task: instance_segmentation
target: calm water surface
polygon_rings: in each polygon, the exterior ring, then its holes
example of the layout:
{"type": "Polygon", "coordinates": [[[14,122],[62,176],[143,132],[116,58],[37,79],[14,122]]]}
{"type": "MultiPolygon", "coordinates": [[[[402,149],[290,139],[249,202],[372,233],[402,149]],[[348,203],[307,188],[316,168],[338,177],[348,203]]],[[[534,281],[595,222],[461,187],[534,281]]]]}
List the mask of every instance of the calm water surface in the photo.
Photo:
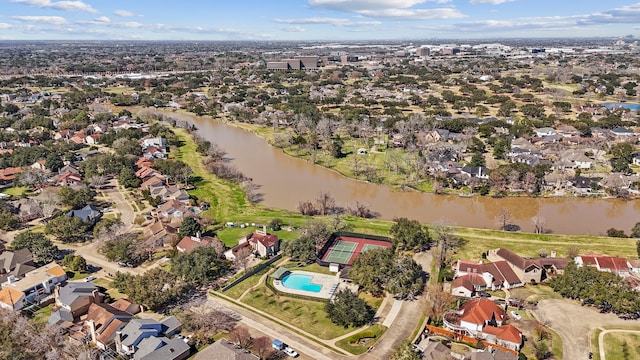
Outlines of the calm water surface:
{"type": "Polygon", "coordinates": [[[549,228],[555,233],[600,235],[606,233],[606,229],[613,227],[624,230],[628,233],[635,223],[640,220],[640,200],[628,201],[613,199],[555,198],[496,198],[476,196],[471,198],[462,198],[457,196],[426,194],[414,191],[398,191],[386,186],[366,183],[347,178],[335,172],[304,160],[288,156],[279,149],[271,147],[265,140],[250,132],[210,118],[182,115],[198,127],[198,133],[206,139],[219,145],[226,150],[234,165],[261,187],[259,191],[264,195],[263,205],[296,211],[298,203],[303,200],[313,201],[320,191],[331,193],[341,207],[357,202],[365,202],[384,219],[392,219],[396,217],[405,217],[423,222],[481,228],[497,228],[495,217],[504,208],[511,211],[514,218],[512,222],[520,226],[523,231],[533,231],[532,216],[543,216],[549,228]]]}

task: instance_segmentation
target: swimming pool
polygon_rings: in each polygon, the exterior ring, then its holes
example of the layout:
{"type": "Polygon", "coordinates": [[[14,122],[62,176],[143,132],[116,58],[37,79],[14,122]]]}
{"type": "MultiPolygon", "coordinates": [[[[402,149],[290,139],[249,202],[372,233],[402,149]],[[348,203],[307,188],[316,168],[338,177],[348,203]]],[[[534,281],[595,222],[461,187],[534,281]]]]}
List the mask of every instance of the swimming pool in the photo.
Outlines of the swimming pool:
{"type": "Polygon", "coordinates": [[[323,285],[317,284],[312,284],[311,282],[314,276],[291,273],[282,278],[281,282],[283,286],[292,289],[307,291],[317,293],[321,291],[323,285]]]}

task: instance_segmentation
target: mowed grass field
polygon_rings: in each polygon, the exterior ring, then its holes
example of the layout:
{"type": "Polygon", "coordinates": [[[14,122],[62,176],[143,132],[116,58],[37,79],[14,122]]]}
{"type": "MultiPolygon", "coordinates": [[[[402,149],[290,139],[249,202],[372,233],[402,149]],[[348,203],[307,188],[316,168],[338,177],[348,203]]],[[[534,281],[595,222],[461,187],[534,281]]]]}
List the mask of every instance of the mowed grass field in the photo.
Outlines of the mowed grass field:
{"type": "Polygon", "coordinates": [[[604,343],[606,358],[608,360],[640,359],[640,333],[609,332],[604,335],[604,343]]]}

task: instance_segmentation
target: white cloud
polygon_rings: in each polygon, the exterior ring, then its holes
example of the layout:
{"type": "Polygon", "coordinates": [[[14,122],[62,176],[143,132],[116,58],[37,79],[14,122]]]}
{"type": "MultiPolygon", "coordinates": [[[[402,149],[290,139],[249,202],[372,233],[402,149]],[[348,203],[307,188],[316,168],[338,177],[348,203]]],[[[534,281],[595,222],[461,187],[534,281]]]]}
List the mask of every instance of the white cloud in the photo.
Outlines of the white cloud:
{"type": "Polygon", "coordinates": [[[513,0],[470,0],[470,3],[473,4],[490,4],[497,5],[505,3],[515,1],[513,0]]]}
{"type": "Polygon", "coordinates": [[[359,12],[365,10],[400,8],[409,8],[419,4],[427,2],[427,0],[309,0],[309,4],[314,7],[318,7],[349,12],[359,12]]]}
{"type": "Polygon", "coordinates": [[[65,18],[58,16],[13,16],[12,19],[24,22],[38,22],[56,25],[62,25],[67,23],[67,20],[65,18]]]}
{"type": "Polygon", "coordinates": [[[377,18],[385,18],[403,20],[421,20],[444,19],[462,18],[467,17],[454,7],[428,8],[415,8],[416,5],[427,3],[445,4],[453,2],[450,0],[309,0],[309,5],[314,7],[353,13],[368,17],[377,18]]]}
{"type": "Polygon", "coordinates": [[[382,24],[378,21],[354,21],[344,18],[326,18],[315,17],[311,18],[289,19],[276,18],[272,20],[277,23],[292,24],[298,24],[321,25],[330,25],[339,27],[358,26],[374,26],[382,24]]]}
{"type": "Polygon", "coordinates": [[[95,19],[95,22],[100,23],[105,23],[103,24],[109,23],[111,22],[110,18],[109,18],[105,16],[102,16],[95,19]]]}
{"type": "Polygon", "coordinates": [[[139,16],[137,17],[142,17],[142,15],[136,14],[133,12],[127,10],[123,10],[119,9],[112,12],[116,15],[122,17],[134,17],[139,16]]]}
{"type": "Polygon", "coordinates": [[[143,26],[144,25],[138,22],[124,22],[126,23],[122,23],[118,24],[124,27],[131,28],[139,28],[143,26]]]}
{"type": "Polygon", "coordinates": [[[12,28],[12,25],[5,23],[0,23],[0,29],[7,29],[12,28]]]}
{"type": "Polygon", "coordinates": [[[280,30],[287,32],[304,32],[307,30],[300,26],[287,26],[285,27],[281,27],[280,30]]]}
{"type": "Polygon", "coordinates": [[[9,0],[15,3],[20,3],[32,6],[42,8],[49,8],[66,11],[81,11],[93,13],[98,12],[91,5],[87,4],[82,1],[63,1],[41,0],[9,0]]]}

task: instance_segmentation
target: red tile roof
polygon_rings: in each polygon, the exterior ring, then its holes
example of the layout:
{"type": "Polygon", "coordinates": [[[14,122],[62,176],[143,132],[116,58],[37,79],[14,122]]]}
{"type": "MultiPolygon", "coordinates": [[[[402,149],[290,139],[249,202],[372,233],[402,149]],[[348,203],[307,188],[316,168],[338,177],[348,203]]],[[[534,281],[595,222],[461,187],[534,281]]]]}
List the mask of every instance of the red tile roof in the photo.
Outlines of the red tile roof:
{"type": "Polygon", "coordinates": [[[176,246],[179,251],[187,254],[191,252],[197,248],[211,246],[217,242],[222,243],[218,238],[206,236],[198,238],[199,237],[185,236],[176,246]]]}
{"type": "Polygon", "coordinates": [[[485,326],[482,330],[483,333],[494,335],[499,339],[502,340],[517,344],[520,344],[522,341],[522,334],[519,329],[518,329],[512,325],[508,324],[503,326],[498,327],[490,326],[485,326]]]}
{"type": "Polygon", "coordinates": [[[521,283],[521,281],[517,275],[506,261],[498,261],[490,263],[479,264],[465,261],[459,261],[458,266],[458,272],[483,274],[484,273],[490,273],[494,279],[494,283],[504,284],[505,280],[508,284],[512,285],[521,283]]]}
{"type": "Polygon", "coordinates": [[[461,286],[471,291],[474,291],[476,285],[477,286],[483,287],[487,286],[485,279],[481,275],[477,274],[468,274],[456,278],[452,283],[452,288],[460,287],[461,286]]]}
{"type": "Polygon", "coordinates": [[[463,312],[460,320],[474,324],[479,324],[483,325],[487,322],[493,319],[500,323],[503,321],[505,314],[504,310],[497,305],[492,301],[485,299],[477,299],[465,303],[460,308],[463,312]]]}

